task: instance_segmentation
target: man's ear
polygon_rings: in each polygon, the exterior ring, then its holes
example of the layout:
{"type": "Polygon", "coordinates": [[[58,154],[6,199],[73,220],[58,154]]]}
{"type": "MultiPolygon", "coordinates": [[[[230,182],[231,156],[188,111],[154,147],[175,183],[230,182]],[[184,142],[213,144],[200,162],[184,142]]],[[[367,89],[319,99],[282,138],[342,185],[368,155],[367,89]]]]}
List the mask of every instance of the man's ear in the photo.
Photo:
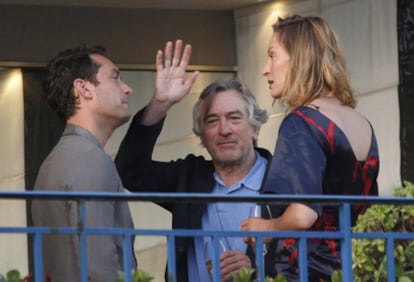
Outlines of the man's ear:
{"type": "Polygon", "coordinates": [[[75,95],[80,96],[81,96],[86,99],[90,99],[92,98],[92,94],[89,89],[90,86],[88,81],[85,80],[80,78],[76,78],[73,82],[74,91],[75,95]]]}

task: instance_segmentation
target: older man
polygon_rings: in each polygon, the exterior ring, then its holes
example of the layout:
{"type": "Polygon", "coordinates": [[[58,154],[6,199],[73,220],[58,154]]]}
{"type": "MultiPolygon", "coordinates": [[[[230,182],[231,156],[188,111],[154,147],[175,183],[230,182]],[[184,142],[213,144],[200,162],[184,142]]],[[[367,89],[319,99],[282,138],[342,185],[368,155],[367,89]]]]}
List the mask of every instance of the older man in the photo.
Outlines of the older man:
{"type": "MultiPolygon", "coordinates": [[[[255,147],[257,137],[261,126],[267,119],[267,113],[259,108],[252,93],[244,84],[235,79],[213,83],[203,90],[193,110],[194,133],[200,137],[202,145],[206,148],[212,160],[207,160],[203,157],[190,154],[179,160],[168,162],[160,162],[152,160],[152,154],[155,143],[162,129],[164,118],[171,107],[182,100],[188,93],[197,73],[193,73],[187,82],[183,78],[187,64],[188,52],[184,50],[184,63],[180,63],[181,43],[177,42],[175,48],[174,56],[168,57],[159,53],[157,57],[157,70],[156,91],[148,105],[136,114],[116,156],[115,162],[125,187],[131,191],[163,192],[174,193],[210,193],[228,195],[255,195],[259,193],[270,156],[270,152],[255,147]],[[167,80],[163,77],[165,73],[176,73],[175,80],[167,80]]],[[[241,221],[251,216],[251,211],[255,204],[229,203],[214,203],[208,204],[168,203],[162,206],[173,213],[173,228],[213,230],[239,230],[241,221]]],[[[176,238],[177,281],[183,282],[188,281],[197,282],[212,281],[205,263],[210,258],[208,252],[211,248],[211,238],[176,238]]],[[[228,237],[221,240],[223,251],[220,258],[220,269],[222,280],[228,281],[233,273],[244,267],[251,267],[253,261],[245,253],[251,253],[240,237],[228,237]]],[[[172,44],[166,47],[166,54],[171,53],[172,44]]]]}

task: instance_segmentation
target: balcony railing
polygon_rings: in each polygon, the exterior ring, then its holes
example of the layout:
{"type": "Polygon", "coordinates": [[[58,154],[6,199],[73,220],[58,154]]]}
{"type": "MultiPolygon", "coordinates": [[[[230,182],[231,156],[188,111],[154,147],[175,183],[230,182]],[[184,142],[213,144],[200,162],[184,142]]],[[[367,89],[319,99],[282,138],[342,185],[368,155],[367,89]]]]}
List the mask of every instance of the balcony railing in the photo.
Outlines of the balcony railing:
{"type": "MultiPolygon", "coordinates": [[[[35,282],[43,282],[44,272],[42,261],[42,236],[46,234],[76,234],[80,239],[80,256],[81,282],[87,282],[87,261],[86,238],[90,235],[98,235],[119,234],[124,237],[124,262],[125,282],[133,281],[130,274],[131,264],[131,250],[130,246],[133,236],[166,236],[168,249],[167,256],[168,262],[167,267],[170,281],[176,281],[175,242],[176,237],[209,236],[213,237],[213,269],[219,269],[219,237],[242,237],[247,236],[256,237],[256,254],[263,254],[263,244],[259,243],[265,237],[292,238],[298,239],[299,253],[300,282],[307,281],[308,274],[306,250],[306,241],[310,238],[325,238],[338,239],[341,243],[342,277],[343,281],[353,281],[352,266],[352,238],[386,239],[387,272],[388,282],[395,281],[394,240],[414,240],[414,232],[403,233],[397,232],[364,232],[354,233],[351,229],[351,217],[350,207],[354,204],[362,204],[366,205],[379,204],[402,205],[414,205],[414,197],[377,197],[343,196],[289,195],[228,196],[221,196],[209,194],[204,194],[128,193],[92,193],[70,192],[2,192],[0,194],[0,199],[41,200],[68,200],[77,201],[79,205],[80,224],[78,228],[67,227],[55,228],[31,226],[23,227],[10,227],[0,226],[0,233],[11,233],[31,234],[33,239],[33,258],[35,282]],[[156,203],[173,202],[190,202],[194,203],[209,202],[252,202],[262,204],[311,203],[317,203],[325,205],[337,205],[339,209],[340,226],[339,230],[334,232],[322,231],[274,231],[270,232],[238,231],[211,231],[178,229],[174,230],[146,229],[96,228],[91,228],[86,225],[85,202],[90,201],[108,201],[106,200],[127,201],[148,201],[156,203]]],[[[263,256],[256,256],[257,281],[264,281],[264,263],[263,256]]],[[[220,272],[214,271],[213,281],[220,281],[220,272]]]]}

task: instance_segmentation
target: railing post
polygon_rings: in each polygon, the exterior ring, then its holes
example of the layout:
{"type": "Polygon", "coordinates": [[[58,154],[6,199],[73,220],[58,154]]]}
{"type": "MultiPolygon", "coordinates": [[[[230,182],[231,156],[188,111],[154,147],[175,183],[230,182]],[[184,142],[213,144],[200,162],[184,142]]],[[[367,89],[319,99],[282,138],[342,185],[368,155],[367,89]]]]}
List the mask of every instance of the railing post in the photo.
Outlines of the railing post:
{"type": "Polygon", "coordinates": [[[86,219],[86,202],[84,199],[80,199],[79,201],[78,199],[79,211],[79,219],[80,221],[78,227],[80,246],[80,267],[81,281],[83,282],[87,282],[88,278],[87,252],[87,234],[85,233],[86,219]]]}
{"type": "Polygon", "coordinates": [[[123,247],[123,260],[124,266],[125,282],[132,282],[131,269],[131,255],[132,257],[131,249],[131,245],[132,243],[130,234],[124,234],[123,247]]]}
{"type": "Polygon", "coordinates": [[[168,260],[167,258],[168,278],[168,282],[175,282],[177,281],[176,274],[176,260],[175,241],[175,235],[173,232],[168,235],[167,240],[168,260]]]}
{"type": "Polygon", "coordinates": [[[386,240],[386,245],[387,271],[387,280],[388,282],[392,282],[396,280],[395,270],[394,255],[394,238],[391,238],[391,236],[388,236],[386,240]]]}
{"type": "Polygon", "coordinates": [[[42,243],[42,235],[40,232],[36,232],[35,231],[33,241],[34,247],[34,274],[35,282],[43,282],[43,276],[44,278],[43,269],[43,264],[42,243]]]}
{"type": "Polygon", "coordinates": [[[213,243],[212,263],[213,277],[212,277],[214,282],[219,282],[221,281],[220,268],[219,258],[220,254],[220,237],[215,234],[212,239],[213,243]]]}
{"type": "Polygon", "coordinates": [[[340,227],[340,231],[342,232],[343,236],[341,240],[341,249],[342,271],[342,277],[343,281],[349,282],[353,281],[352,257],[352,251],[351,228],[351,221],[350,204],[346,202],[342,202],[339,207],[340,227]]]}
{"type": "Polygon", "coordinates": [[[255,244],[256,251],[255,254],[255,258],[257,277],[259,282],[263,282],[265,278],[264,263],[264,255],[263,240],[263,236],[259,234],[258,234],[256,238],[257,238],[255,244]]]}
{"type": "Polygon", "coordinates": [[[298,240],[299,260],[299,271],[300,281],[303,282],[307,282],[308,280],[308,272],[307,253],[307,239],[302,236],[300,236],[298,240]]]}

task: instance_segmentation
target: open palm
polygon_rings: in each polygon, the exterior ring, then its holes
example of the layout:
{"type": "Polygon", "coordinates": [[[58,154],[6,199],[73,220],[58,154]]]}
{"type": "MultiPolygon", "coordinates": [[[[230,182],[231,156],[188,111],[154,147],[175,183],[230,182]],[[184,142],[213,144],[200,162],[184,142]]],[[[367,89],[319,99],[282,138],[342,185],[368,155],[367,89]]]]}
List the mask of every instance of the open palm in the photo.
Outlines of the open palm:
{"type": "Polygon", "coordinates": [[[194,82],[199,73],[198,71],[193,72],[186,81],[184,77],[190,58],[192,49],[190,45],[186,45],[183,51],[183,42],[180,40],[176,40],[174,51],[173,50],[173,42],[167,42],[164,53],[160,49],[157,53],[156,58],[156,67],[157,71],[156,76],[156,86],[155,84],[156,91],[155,95],[158,101],[169,104],[174,104],[180,101],[189,93],[194,82]]]}

